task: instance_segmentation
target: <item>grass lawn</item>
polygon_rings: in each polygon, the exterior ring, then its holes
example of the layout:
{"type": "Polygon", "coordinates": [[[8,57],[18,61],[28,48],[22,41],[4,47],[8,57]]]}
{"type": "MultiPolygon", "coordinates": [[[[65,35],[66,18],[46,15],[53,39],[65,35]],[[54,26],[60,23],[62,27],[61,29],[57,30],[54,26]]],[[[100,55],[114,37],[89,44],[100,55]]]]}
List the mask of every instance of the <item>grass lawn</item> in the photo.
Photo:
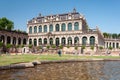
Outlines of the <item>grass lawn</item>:
{"type": "Polygon", "coordinates": [[[25,62],[30,62],[36,60],[42,61],[43,60],[66,60],[77,59],[75,60],[80,59],[120,59],[120,57],[118,56],[85,56],[71,55],[62,55],[62,57],[60,57],[56,54],[57,55],[53,54],[55,55],[37,55],[29,54],[25,54],[23,55],[8,55],[0,56],[0,66],[7,65],[14,63],[25,62]]]}

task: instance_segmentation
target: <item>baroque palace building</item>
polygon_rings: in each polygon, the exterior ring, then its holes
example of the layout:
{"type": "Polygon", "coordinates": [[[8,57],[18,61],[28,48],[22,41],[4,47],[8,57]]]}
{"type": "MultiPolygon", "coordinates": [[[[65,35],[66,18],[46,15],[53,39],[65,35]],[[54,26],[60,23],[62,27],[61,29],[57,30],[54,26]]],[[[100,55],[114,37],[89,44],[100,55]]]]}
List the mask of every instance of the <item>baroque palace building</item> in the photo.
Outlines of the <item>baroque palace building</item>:
{"type": "Polygon", "coordinates": [[[87,47],[94,46],[96,48],[100,47],[98,46],[103,46],[104,48],[104,38],[102,34],[98,28],[97,26],[96,29],[89,29],[87,22],[84,16],[78,12],[77,13],[75,9],[73,9],[73,11],[68,13],[52,15],[44,16],[43,17],[40,13],[39,16],[32,19],[27,22],[28,41],[28,44],[31,44],[35,46],[43,45],[44,46],[56,44],[54,45],[58,46],[62,45],[66,46],[70,45],[71,47],[78,46],[79,48],[83,46],[83,45],[87,47]]]}

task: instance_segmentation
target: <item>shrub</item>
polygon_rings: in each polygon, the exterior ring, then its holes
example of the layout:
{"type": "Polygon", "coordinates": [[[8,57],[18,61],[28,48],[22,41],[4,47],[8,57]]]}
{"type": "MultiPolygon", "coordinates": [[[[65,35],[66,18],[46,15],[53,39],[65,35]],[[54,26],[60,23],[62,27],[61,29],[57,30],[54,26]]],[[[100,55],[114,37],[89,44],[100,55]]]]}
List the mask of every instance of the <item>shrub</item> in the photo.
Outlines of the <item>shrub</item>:
{"type": "Polygon", "coordinates": [[[29,48],[32,48],[33,46],[34,45],[29,45],[29,48]]]}
{"type": "Polygon", "coordinates": [[[61,49],[63,49],[63,46],[61,45],[58,47],[61,49]]]}
{"type": "Polygon", "coordinates": [[[67,44],[67,48],[70,48],[69,44],[68,46],[67,44]]]}
{"type": "Polygon", "coordinates": [[[85,45],[81,45],[83,46],[80,48],[85,49],[85,45]]]}
{"type": "Polygon", "coordinates": [[[113,49],[110,45],[108,49],[112,50],[113,49]]]}
{"type": "Polygon", "coordinates": [[[12,45],[11,44],[7,44],[6,47],[8,49],[12,47],[12,45]]]}
{"type": "Polygon", "coordinates": [[[103,48],[104,47],[100,46],[99,49],[102,50],[103,48]]]}
{"type": "Polygon", "coordinates": [[[75,50],[79,49],[77,48],[79,47],[75,46],[75,50]]]}
{"type": "Polygon", "coordinates": [[[94,46],[91,46],[90,49],[93,50],[94,50],[94,46]]]}
{"type": "Polygon", "coordinates": [[[51,46],[47,45],[47,49],[51,48],[49,47],[51,46]]]}
{"type": "Polygon", "coordinates": [[[4,43],[0,42],[0,48],[4,45],[2,44],[4,43]]]}
{"type": "Polygon", "coordinates": [[[52,48],[56,48],[56,45],[52,45],[52,48]]]}

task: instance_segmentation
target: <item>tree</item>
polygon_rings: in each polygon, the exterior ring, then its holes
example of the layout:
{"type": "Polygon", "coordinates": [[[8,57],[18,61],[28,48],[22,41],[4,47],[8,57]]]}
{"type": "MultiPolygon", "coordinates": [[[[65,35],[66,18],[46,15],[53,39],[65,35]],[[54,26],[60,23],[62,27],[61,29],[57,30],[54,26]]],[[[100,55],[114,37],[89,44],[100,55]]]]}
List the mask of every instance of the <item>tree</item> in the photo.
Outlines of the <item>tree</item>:
{"type": "Polygon", "coordinates": [[[4,17],[0,19],[0,29],[12,30],[14,27],[14,23],[6,18],[7,17],[4,17]]]}
{"type": "Polygon", "coordinates": [[[118,38],[118,36],[115,32],[113,35],[112,33],[112,38],[114,39],[118,38]]]}

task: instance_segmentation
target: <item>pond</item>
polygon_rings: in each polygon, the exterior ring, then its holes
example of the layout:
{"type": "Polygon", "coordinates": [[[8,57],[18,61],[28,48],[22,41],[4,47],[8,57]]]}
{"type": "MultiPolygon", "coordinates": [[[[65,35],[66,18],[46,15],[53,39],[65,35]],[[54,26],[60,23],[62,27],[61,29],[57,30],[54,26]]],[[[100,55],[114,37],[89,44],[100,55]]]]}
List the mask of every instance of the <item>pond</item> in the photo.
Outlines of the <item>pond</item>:
{"type": "Polygon", "coordinates": [[[60,63],[51,63],[38,65],[34,68],[18,69],[4,70],[0,71],[0,80],[120,80],[120,61],[91,61],[87,62],[76,62],[60,63]]]}

